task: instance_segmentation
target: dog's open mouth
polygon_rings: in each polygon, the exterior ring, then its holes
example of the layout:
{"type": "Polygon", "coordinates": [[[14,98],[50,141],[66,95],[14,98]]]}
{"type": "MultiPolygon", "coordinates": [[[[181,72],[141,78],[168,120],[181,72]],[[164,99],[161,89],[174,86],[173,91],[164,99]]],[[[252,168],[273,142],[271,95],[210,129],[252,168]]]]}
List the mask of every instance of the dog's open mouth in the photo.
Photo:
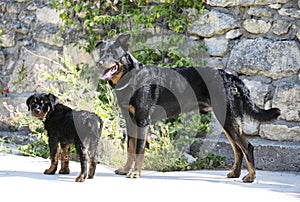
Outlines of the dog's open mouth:
{"type": "Polygon", "coordinates": [[[101,74],[100,79],[105,80],[109,80],[118,72],[119,68],[119,64],[116,62],[112,64],[111,67],[107,69],[101,74]]]}

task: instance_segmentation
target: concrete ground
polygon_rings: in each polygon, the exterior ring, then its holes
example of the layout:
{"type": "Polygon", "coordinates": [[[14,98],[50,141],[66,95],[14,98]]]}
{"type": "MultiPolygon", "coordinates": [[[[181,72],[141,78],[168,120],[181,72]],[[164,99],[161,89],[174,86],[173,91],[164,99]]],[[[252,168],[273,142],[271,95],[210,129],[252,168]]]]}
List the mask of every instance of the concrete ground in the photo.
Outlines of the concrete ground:
{"type": "MultiPolygon", "coordinates": [[[[257,180],[251,184],[242,183],[241,178],[237,179],[228,179],[225,177],[228,171],[212,170],[206,170],[182,172],[169,172],[165,173],[149,171],[144,171],[141,178],[137,179],[130,179],[120,176],[114,174],[114,169],[102,165],[98,165],[95,179],[86,180],[84,183],[77,183],[74,181],[79,171],[79,162],[71,162],[70,167],[71,171],[71,175],[44,175],[43,172],[48,167],[50,163],[48,159],[18,156],[16,155],[0,154],[0,195],[1,201],[28,201],[32,202],[37,201],[82,201],[86,200],[99,201],[120,201],[124,202],[129,201],[133,202],[154,201],[215,201],[219,200],[232,202],[237,201],[241,202],[248,201],[270,201],[274,202],[279,201],[289,202],[296,201],[300,201],[300,173],[257,171],[257,180]]],[[[247,174],[244,169],[242,175],[247,174]]]]}

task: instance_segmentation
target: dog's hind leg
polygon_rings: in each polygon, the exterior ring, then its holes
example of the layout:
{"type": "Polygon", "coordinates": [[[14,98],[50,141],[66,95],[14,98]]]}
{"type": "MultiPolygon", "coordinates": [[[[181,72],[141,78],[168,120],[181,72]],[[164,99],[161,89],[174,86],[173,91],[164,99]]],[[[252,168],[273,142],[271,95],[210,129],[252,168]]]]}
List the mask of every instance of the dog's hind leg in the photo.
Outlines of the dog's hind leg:
{"type": "Polygon", "coordinates": [[[126,119],[127,137],[127,161],[124,167],[115,170],[115,174],[123,175],[127,175],[129,172],[134,166],[134,165],[136,158],[136,154],[137,136],[137,127],[132,121],[129,117],[128,119],[126,119]]]}
{"type": "Polygon", "coordinates": [[[225,129],[223,130],[225,134],[231,145],[234,152],[234,163],[231,170],[232,171],[227,174],[228,179],[229,178],[239,178],[241,174],[241,168],[243,156],[243,154],[241,150],[237,144],[235,143],[231,137],[231,136],[225,129]]]}
{"type": "Polygon", "coordinates": [[[229,140],[234,151],[235,157],[235,161],[231,171],[228,175],[228,177],[234,178],[240,176],[241,170],[242,159],[243,155],[245,157],[248,168],[248,174],[244,177],[243,178],[243,182],[253,182],[256,177],[256,175],[254,163],[254,157],[253,152],[254,148],[243,135],[241,121],[238,119],[236,119],[230,123],[226,122],[224,127],[225,133],[228,139],[229,140]]]}
{"type": "Polygon", "coordinates": [[[90,147],[89,147],[90,152],[89,157],[89,164],[88,179],[92,179],[94,177],[96,169],[96,167],[98,163],[99,147],[98,148],[99,143],[99,139],[91,143],[90,147]]]}
{"type": "Polygon", "coordinates": [[[97,159],[96,155],[97,156],[96,154],[95,156],[90,158],[89,166],[88,179],[93,179],[93,178],[95,174],[96,167],[98,162],[97,159]]]}
{"type": "Polygon", "coordinates": [[[80,160],[81,170],[79,175],[78,176],[75,180],[77,182],[84,182],[87,176],[87,163],[88,155],[86,149],[79,140],[75,141],[75,146],[78,156],[79,154],[80,160]]]}
{"type": "Polygon", "coordinates": [[[245,157],[248,169],[248,174],[242,178],[243,182],[250,183],[254,181],[256,177],[255,165],[253,152],[254,150],[254,149],[253,145],[249,142],[248,141],[243,135],[241,135],[238,142],[237,143],[239,147],[240,147],[243,152],[244,156],[245,157]]]}
{"type": "Polygon", "coordinates": [[[61,169],[59,170],[59,174],[69,174],[70,172],[69,166],[70,150],[70,145],[68,144],[61,144],[61,169]]]}

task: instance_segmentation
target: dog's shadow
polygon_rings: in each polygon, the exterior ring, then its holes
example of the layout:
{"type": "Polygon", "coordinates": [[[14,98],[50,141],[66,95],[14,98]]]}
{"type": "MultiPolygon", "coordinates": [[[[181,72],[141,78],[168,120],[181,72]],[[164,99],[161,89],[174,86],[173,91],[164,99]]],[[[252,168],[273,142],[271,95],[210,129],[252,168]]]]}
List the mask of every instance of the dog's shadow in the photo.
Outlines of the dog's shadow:
{"type": "MultiPolygon", "coordinates": [[[[53,175],[47,175],[43,174],[43,171],[39,172],[35,171],[28,171],[8,170],[0,170],[0,180],[2,177],[9,178],[7,177],[15,178],[13,177],[22,178],[30,178],[36,180],[55,181],[74,182],[76,178],[79,174],[79,172],[77,171],[70,172],[70,174],[59,174],[58,171],[53,175]]],[[[116,176],[112,171],[111,173],[105,172],[99,172],[95,174],[95,177],[100,177],[98,178],[105,177],[112,177],[116,176]]],[[[88,180],[90,179],[85,179],[88,180]]]]}
{"type": "Polygon", "coordinates": [[[53,175],[46,175],[42,173],[44,172],[28,171],[22,171],[4,170],[0,170],[0,179],[3,177],[8,177],[15,178],[13,177],[24,178],[30,178],[36,180],[56,181],[74,182],[79,173],[77,172],[72,172],[69,174],[59,174],[57,173],[53,175]]]}

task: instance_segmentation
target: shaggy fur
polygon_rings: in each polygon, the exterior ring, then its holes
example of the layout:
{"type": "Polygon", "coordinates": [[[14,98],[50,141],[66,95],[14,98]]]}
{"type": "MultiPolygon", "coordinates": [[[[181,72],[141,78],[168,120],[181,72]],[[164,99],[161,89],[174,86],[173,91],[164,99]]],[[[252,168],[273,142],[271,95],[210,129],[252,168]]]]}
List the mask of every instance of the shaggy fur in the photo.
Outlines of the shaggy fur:
{"type": "Polygon", "coordinates": [[[242,81],[236,76],[223,71],[205,67],[185,67],[173,68],[147,67],[135,59],[128,51],[128,45],[129,35],[121,35],[114,41],[101,41],[97,46],[100,50],[100,60],[98,64],[104,70],[100,78],[109,82],[116,92],[119,104],[126,121],[128,138],[127,162],[125,166],[115,171],[116,174],[125,174],[132,179],[140,176],[142,166],[144,158],[145,143],[147,130],[151,120],[155,120],[177,116],[180,112],[186,112],[198,110],[201,113],[208,113],[212,108],[225,133],[234,151],[235,159],[231,172],[227,176],[230,178],[238,178],[241,173],[241,167],[243,156],[247,163],[249,173],[243,179],[244,182],[253,182],[256,177],[253,152],[253,146],[247,140],[243,134],[242,127],[242,118],[244,113],[259,121],[270,121],[277,118],[280,114],[280,110],[276,108],[272,108],[268,110],[260,109],[252,100],[249,91],[242,81]]]}
{"type": "Polygon", "coordinates": [[[102,132],[103,122],[96,114],[86,111],[76,111],[58,102],[57,97],[52,94],[39,93],[30,96],[26,101],[29,111],[31,111],[32,116],[43,121],[45,129],[49,138],[49,143],[51,164],[49,168],[44,171],[44,174],[55,174],[58,165],[59,151],[59,142],[61,149],[60,157],[61,161],[61,168],[59,171],[60,174],[69,174],[70,172],[69,166],[70,148],[70,144],[75,144],[75,147],[80,159],[81,171],[79,175],[76,179],[76,182],[82,182],[87,178],[93,178],[95,173],[97,163],[98,153],[99,140],[102,132]],[[89,158],[89,170],[87,174],[87,162],[89,158]]]}

